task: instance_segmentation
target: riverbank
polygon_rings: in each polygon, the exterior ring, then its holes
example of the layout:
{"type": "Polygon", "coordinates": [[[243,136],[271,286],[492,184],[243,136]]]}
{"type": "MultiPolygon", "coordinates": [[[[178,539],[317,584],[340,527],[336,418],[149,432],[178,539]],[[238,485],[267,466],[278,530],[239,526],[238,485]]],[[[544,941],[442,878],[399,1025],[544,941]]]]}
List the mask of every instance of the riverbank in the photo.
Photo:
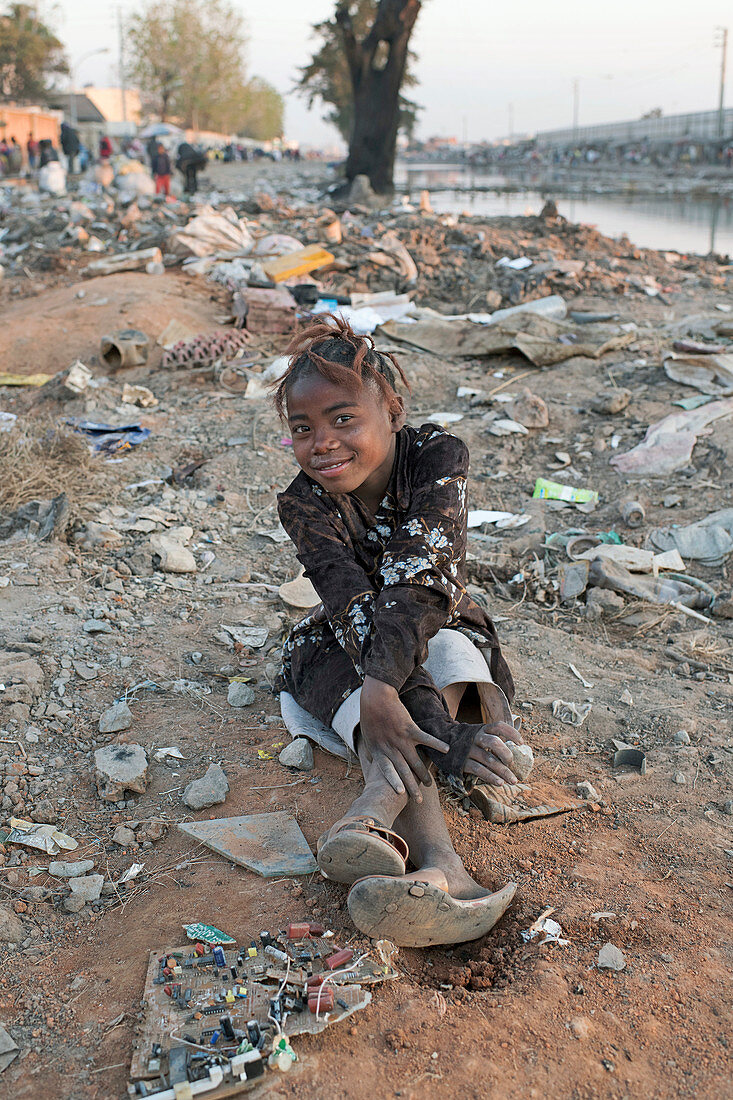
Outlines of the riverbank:
{"type": "Polygon", "coordinates": [[[497,191],[510,193],[529,190],[547,191],[559,196],[608,195],[635,197],[716,197],[727,200],[733,197],[733,169],[710,166],[681,166],[673,167],[608,163],[600,161],[592,164],[582,162],[575,165],[556,165],[531,162],[519,164],[500,162],[490,166],[470,165],[462,161],[437,163],[420,161],[403,161],[398,166],[397,179],[401,188],[417,187],[416,177],[428,175],[432,181],[431,190],[497,191]],[[441,176],[450,177],[441,182],[441,176]]]}
{"type": "Polygon", "coordinates": [[[561,214],[571,221],[593,225],[607,236],[618,237],[624,235],[645,248],[733,256],[733,200],[727,192],[728,180],[714,182],[715,192],[691,178],[672,181],[668,189],[656,179],[640,173],[629,180],[602,173],[594,174],[590,168],[576,175],[568,171],[548,172],[523,170],[514,176],[501,175],[460,165],[411,164],[399,163],[396,176],[398,192],[416,204],[423,190],[429,190],[434,209],[440,212],[494,217],[539,214],[547,199],[555,201],[561,214]]]}

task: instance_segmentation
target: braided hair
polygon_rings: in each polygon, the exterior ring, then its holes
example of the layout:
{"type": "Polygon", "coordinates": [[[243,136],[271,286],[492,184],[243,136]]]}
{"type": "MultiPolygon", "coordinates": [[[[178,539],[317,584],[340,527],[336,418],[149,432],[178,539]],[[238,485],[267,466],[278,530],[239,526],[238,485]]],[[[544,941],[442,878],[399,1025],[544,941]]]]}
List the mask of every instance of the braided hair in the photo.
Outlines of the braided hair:
{"type": "Polygon", "coordinates": [[[273,397],[275,409],[284,420],[288,392],[297,379],[311,373],[319,374],[331,383],[359,390],[367,381],[376,384],[384,397],[390,412],[395,411],[396,387],[398,378],[409,392],[410,387],[403,370],[392,353],[377,351],[371,336],[357,335],[341,315],[326,315],[295,335],[287,349],[289,360],[288,370],[277,383],[273,397]]]}

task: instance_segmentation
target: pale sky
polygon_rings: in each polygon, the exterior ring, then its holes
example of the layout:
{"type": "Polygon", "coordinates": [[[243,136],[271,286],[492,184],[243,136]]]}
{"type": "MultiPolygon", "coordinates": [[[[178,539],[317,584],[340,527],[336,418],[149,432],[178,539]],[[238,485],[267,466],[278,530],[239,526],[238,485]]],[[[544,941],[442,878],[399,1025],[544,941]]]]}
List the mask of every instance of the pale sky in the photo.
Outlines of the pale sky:
{"type": "MultiPolygon", "coordinates": [[[[586,0],[525,0],[521,3],[491,3],[486,0],[425,0],[411,41],[419,59],[415,70],[421,84],[411,93],[423,105],[418,136],[453,135],[471,140],[492,139],[507,135],[512,114],[514,133],[568,126],[572,123],[574,78],[579,80],[579,124],[634,119],[651,108],[661,107],[665,114],[717,108],[721,50],[714,47],[715,28],[728,22],[733,40],[731,0],[700,0],[688,6],[666,0],[617,0],[613,5],[589,5],[586,0]]],[[[249,70],[273,83],[286,98],[286,135],[305,144],[334,144],[336,132],[321,121],[318,107],[309,113],[301,99],[289,93],[300,67],[311,55],[310,25],[332,14],[336,0],[233,0],[234,6],[244,14],[250,35],[249,70]]],[[[137,0],[60,0],[54,7],[40,3],[76,65],[75,83],[117,84],[118,80],[117,12],[130,13],[139,7],[137,0]],[[107,46],[111,53],[81,60],[85,52],[107,46]]],[[[725,104],[733,107],[733,82],[729,74],[725,104]]],[[[733,45],[730,41],[728,73],[733,69],[733,45]]]]}

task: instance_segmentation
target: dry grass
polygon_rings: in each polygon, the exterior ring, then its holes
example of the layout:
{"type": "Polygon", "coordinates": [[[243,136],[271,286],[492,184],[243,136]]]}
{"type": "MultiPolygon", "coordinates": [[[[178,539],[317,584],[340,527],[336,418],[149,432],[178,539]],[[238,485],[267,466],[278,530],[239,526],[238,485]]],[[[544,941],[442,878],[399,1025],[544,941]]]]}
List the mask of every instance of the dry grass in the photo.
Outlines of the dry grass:
{"type": "Polygon", "coordinates": [[[720,638],[714,636],[707,630],[702,630],[694,633],[682,641],[679,647],[682,652],[688,654],[694,660],[703,662],[711,667],[715,667],[727,672],[733,672],[733,648],[720,638]]]}
{"type": "Polygon", "coordinates": [[[97,496],[109,477],[100,459],[90,453],[87,441],[83,436],[51,421],[38,421],[28,425],[25,430],[0,435],[0,511],[11,511],[32,500],[49,499],[62,493],[66,494],[73,511],[81,505],[97,496]]]}

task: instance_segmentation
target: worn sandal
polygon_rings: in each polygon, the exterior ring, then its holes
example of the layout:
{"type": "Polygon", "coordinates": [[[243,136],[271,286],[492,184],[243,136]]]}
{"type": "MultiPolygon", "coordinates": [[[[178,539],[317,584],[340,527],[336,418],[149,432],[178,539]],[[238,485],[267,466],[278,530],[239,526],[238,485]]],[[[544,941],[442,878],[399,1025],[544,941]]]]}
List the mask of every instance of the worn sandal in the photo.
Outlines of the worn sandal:
{"type": "Polygon", "coordinates": [[[350,884],[367,875],[404,875],[409,854],[408,844],[398,834],[387,828],[377,825],[370,817],[347,818],[340,823],[336,832],[327,832],[319,839],[317,847],[317,863],[324,877],[335,881],[350,884]]]}
{"type": "Polygon", "coordinates": [[[480,938],[492,928],[506,911],[516,892],[516,884],[510,883],[499,891],[478,899],[464,900],[456,899],[436,885],[421,881],[416,877],[367,877],[356,882],[348,894],[348,910],[356,927],[373,939],[384,938],[401,947],[423,947],[464,942],[480,938]]]}

